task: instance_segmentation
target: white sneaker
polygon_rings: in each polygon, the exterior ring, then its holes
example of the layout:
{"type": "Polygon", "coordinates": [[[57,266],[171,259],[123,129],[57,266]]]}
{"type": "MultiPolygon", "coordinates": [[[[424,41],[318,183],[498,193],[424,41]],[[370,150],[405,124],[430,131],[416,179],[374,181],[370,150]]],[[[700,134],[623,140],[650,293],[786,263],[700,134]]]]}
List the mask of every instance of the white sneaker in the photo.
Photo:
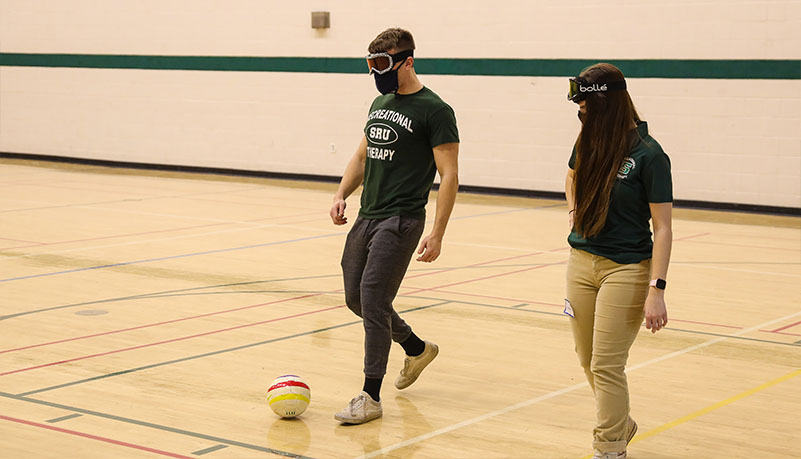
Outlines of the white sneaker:
{"type": "Polygon", "coordinates": [[[424,340],[425,346],[424,351],[418,356],[406,356],[404,362],[404,366],[395,382],[395,387],[400,390],[408,387],[415,382],[423,370],[438,354],[438,345],[424,340]]]}
{"type": "Polygon", "coordinates": [[[358,396],[354,397],[344,409],[334,415],[335,419],[341,422],[351,424],[362,424],[382,416],[382,410],[381,401],[375,402],[370,395],[363,390],[358,396]]]}
{"type": "Polygon", "coordinates": [[[605,452],[596,451],[592,458],[593,459],[626,459],[626,452],[605,452]]]}

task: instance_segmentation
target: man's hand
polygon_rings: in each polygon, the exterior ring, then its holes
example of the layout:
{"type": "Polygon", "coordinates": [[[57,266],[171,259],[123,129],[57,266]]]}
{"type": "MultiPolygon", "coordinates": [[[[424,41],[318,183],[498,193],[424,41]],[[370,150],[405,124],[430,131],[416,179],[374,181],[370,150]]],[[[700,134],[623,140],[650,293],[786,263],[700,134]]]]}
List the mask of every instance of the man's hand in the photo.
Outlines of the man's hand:
{"type": "Polygon", "coordinates": [[[339,199],[335,198],[333,202],[332,206],[330,210],[330,215],[334,224],[337,225],[343,225],[347,223],[347,217],[345,217],[344,213],[346,206],[346,201],[343,199],[339,199]]]}
{"type": "Polygon", "coordinates": [[[442,236],[437,236],[430,234],[423,239],[417,252],[419,254],[423,254],[415,260],[422,262],[432,262],[437,259],[441,252],[442,236]]]}

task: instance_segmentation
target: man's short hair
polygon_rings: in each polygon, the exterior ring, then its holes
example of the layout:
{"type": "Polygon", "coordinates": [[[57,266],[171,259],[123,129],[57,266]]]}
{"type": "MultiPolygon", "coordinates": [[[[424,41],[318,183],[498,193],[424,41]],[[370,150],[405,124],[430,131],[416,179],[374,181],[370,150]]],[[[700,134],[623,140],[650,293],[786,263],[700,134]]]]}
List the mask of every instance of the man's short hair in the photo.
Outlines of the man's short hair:
{"type": "Polygon", "coordinates": [[[411,33],[406,30],[398,28],[390,28],[380,33],[370,44],[367,51],[371,53],[386,52],[393,48],[396,52],[416,49],[415,48],[415,44],[411,33]]]}

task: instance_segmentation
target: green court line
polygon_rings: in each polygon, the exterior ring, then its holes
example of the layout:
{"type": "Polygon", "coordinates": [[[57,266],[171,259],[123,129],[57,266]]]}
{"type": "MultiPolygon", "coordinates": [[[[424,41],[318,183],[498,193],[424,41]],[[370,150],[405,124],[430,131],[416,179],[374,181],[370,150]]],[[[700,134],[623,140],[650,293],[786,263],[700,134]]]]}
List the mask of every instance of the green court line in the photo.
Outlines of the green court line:
{"type": "Polygon", "coordinates": [[[55,423],[83,416],[80,414],[75,413],[73,414],[64,416],[48,420],[45,422],[51,423],[55,423]]]}
{"type": "Polygon", "coordinates": [[[192,453],[190,454],[197,455],[202,455],[206,454],[222,449],[227,448],[227,445],[217,445],[212,447],[206,448],[192,453]]]}
{"type": "Polygon", "coordinates": [[[87,415],[140,426],[177,434],[198,438],[241,448],[274,454],[287,457],[306,459],[313,459],[308,457],[274,449],[251,444],[227,439],[162,425],[87,409],[84,409],[48,401],[34,399],[23,396],[0,392],[0,397],[6,398],[69,411],[73,411],[87,415]]]}
{"type": "MultiPolygon", "coordinates": [[[[152,364],[97,376],[30,391],[18,394],[19,396],[23,397],[90,382],[159,367],[198,359],[259,346],[272,343],[332,330],[348,326],[362,323],[362,320],[357,320],[317,329],[262,341],[220,350],[210,352],[152,364]]],[[[442,301],[437,303],[408,309],[398,312],[403,313],[426,309],[450,303],[453,301],[442,301]]]]}
{"type": "MultiPolygon", "coordinates": [[[[801,60],[733,59],[618,59],[603,57],[595,59],[515,59],[493,58],[420,58],[415,62],[419,74],[475,76],[504,76],[559,77],[574,76],[583,68],[600,61],[614,63],[630,78],[738,79],[801,80],[801,60]]],[[[268,57],[246,56],[185,56],[30,53],[0,53],[0,66],[33,67],[51,67],[122,69],[180,70],[213,71],[366,74],[366,63],[361,57],[268,57]]]]}

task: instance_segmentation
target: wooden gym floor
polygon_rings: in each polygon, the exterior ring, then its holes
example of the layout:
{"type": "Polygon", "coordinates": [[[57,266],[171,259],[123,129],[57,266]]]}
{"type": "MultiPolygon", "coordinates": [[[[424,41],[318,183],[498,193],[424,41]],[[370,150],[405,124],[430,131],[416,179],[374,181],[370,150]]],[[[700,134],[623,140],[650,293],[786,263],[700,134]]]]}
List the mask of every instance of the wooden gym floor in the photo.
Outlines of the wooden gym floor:
{"type": "MultiPolygon", "coordinates": [[[[335,185],[194,174],[163,173],[5,159],[0,166],[0,457],[17,458],[270,458],[279,456],[429,458],[581,458],[590,453],[595,406],[574,353],[567,316],[562,314],[566,250],[566,207],[559,201],[460,194],[447,234],[443,254],[435,264],[412,263],[395,304],[419,336],[439,343],[441,354],[412,387],[400,392],[391,385],[402,364],[403,350],[394,345],[382,394],[384,418],[362,426],[340,426],[332,416],[361,390],[363,332],[359,321],[344,307],[339,262],[347,228],[333,226],[327,214],[335,185]],[[274,377],[288,373],[300,374],[311,386],[312,404],[297,420],[278,420],[265,401],[265,390],[274,377]]],[[[801,218],[676,209],[668,298],[669,328],[654,335],[643,329],[632,349],[628,370],[633,414],[641,428],[629,448],[629,458],[801,458],[801,218]]],[[[354,220],[359,200],[350,198],[348,214],[354,220]]]]}

